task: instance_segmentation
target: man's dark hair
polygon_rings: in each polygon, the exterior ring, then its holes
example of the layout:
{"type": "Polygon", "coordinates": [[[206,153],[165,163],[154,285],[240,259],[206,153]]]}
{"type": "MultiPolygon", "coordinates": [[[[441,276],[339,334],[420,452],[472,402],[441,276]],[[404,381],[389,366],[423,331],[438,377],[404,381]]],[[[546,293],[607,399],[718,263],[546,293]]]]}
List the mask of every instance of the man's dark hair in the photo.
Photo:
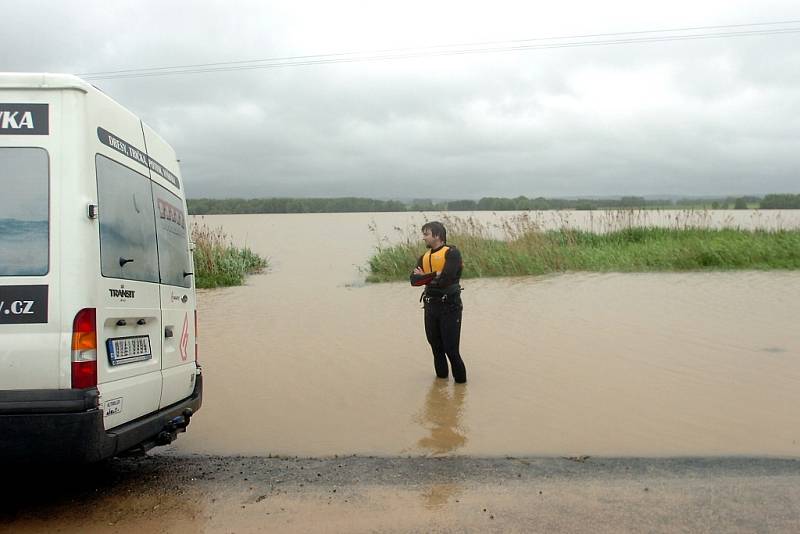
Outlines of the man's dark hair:
{"type": "Polygon", "coordinates": [[[446,230],[444,226],[441,222],[436,221],[432,221],[424,224],[421,229],[423,233],[427,230],[430,230],[431,235],[435,237],[439,237],[442,241],[442,242],[446,243],[446,230]]]}

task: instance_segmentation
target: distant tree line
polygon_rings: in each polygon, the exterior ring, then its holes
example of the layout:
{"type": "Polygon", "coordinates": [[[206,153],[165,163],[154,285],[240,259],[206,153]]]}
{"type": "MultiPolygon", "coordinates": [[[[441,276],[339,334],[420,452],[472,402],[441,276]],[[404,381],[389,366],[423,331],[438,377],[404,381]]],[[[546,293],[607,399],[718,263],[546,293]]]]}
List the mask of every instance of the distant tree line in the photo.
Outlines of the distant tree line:
{"type": "Polygon", "coordinates": [[[407,211],[405,203],[391,200],[387,201],[352,197],[342,198],[295,198],[221,199],[187,199],[189,213],[198,215],[211,214],[283,213],[328,213],[351,212],[384,212],[407,211]]]}
{"type": "Polygon", "coordinates": [[[768,194],[760,201],[760,209],[800,209],[800,194],[768,194]]]}
{"type": "MultiPolygon", "coordinates": [[[[642,197],[628,196],[615,199],[548,199],[543,197],[531,198],[519,196],[514,198],[486,197],[477,201],[471,200],[458,200],[445,203],[444,207],[450,211],[510,211],[533,210],[586,209],[631,208],[642,208],[655,206],[664,202],[649,201],[642,197]]],[[[417,207],[412,203],[412,209],[417,207]]]]}
{"type": "Polygon", "coordinates": [[[575,209],[579,210],[626,209],[690,209],[748,209],[752,208],[771,209],[800,209],[800,195],[790,194],[769,194],[762,198],[754,196],[706,198],[660,199],[648,199],[638,196],[624,196],[620,198],[584,199],[532,198],[520,196],[514,198],[486,197],[479,200],[460,200],[442,201],[427,199],[416,199],[406,202],[353,197],[324,198],[194,199],[187,199],[189,213],[195,215],[220,214],[275,213],[324,213],[369,212],[438,211],[511,211],[575,209]]]}

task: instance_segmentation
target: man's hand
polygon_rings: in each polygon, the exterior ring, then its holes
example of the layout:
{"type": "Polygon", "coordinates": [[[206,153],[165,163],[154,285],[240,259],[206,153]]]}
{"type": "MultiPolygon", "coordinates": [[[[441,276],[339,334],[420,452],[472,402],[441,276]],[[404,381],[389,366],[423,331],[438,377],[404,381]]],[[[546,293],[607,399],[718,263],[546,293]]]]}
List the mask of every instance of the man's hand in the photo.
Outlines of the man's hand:
{"type": "Polygon", "coordinates": [[[414,275],[419,275],[424,274],[424,272],[420,267],[416,267],[413,272],[414,275]]]}

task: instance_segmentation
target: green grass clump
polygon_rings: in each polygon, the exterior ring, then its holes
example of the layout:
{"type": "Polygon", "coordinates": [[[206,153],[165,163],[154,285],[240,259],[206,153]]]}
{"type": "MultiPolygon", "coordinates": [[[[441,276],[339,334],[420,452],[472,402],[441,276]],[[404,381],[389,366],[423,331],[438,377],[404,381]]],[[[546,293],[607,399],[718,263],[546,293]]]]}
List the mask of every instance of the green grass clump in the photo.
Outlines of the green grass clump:
{"type": "MultiPolygon", "coordinates": [[[[492,234],[488,226],[477,221],[452,218],[444,222],[448,228],[448,242],[460,248],[464,261],[463,278],[502,276],[536,275],[569,271],[623,272],[729,270],[743,269],[756,270],[800,269],[800,230],[751,231],[731,228],[718,229],[677,226],[671,228],[649,227],[632,227],[603,232],[587,232],[566,227],[544,231],[524,220],[495,226],[499,231],[492,234]]],[[[368,282],[379,282],[405,280],[425,248],[418,238],[409,234],[402,243],[389,246],[380,246],[369,262],[368,282]]]]}
{"type": "Polygon", "coordinates": [[[197,288],[210,288],[241,285],[246,275],[260,272],[268,267],[268,261],[246,247],[240,248],[233,245],[221,229],[211,230],[207,226],[194,224],[192,228],[192,240],[195,244],[194,254],[195,272],[195,282],[197,288]]]}

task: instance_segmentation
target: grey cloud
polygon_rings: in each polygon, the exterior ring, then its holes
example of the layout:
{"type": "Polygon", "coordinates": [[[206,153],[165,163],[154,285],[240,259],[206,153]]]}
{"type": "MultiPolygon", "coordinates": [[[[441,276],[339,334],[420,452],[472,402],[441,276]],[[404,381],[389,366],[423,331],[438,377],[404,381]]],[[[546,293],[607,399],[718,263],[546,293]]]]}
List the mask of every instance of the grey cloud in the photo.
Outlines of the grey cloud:
{"type": "MultiPolygon", "coordinates": [[[[177,148],[190,196],[340,196],[472,198],[486,195],[733,194],[800,191],[795,175],[800,107],[800,52],[797,35],[465,56],[103,81],[95,84],[138,114],[177,148]],[[629,94],[630,102],[615,102],[615,93],[629,94]],[[611,84],[612,93],[603,99],[603,84],[611,84]]],[[[0,67],[4,70],[91,71],[289,55],[288,43],[304,40],[291,21],[282,21],[280,6],[271,9],[250,2],[233,9],[226,3],[86,3],[85,16],[75,17],[73,3],[14,2],[16,14],[43,26],[36,38],[28,37],[23,23],[0,37],[0,46],[9,51],[0,67]],[[258,5],[258,14],[247,16],[258,5]]],[[[786,18],[777,3],[772,17],[764,10],[757,19],[786,18]]]]}

